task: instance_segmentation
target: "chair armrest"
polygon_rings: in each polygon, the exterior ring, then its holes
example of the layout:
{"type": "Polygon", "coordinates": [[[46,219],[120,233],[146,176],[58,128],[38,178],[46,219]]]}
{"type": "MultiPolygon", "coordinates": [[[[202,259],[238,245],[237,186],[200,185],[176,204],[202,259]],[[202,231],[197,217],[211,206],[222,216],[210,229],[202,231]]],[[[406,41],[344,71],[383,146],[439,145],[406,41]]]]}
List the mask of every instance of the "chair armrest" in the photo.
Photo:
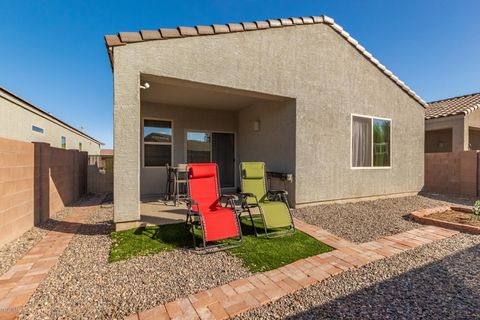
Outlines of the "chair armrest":
{"type": "Polygon", "coordinates": [[[250,197],[255,198],[255,195],[252,193],[241,193],[241,194],[243,198],[247,198],[250,197]]]}
{"type": "Polygon", "coordinates": [[[228,207],[229,204],[232,208],[235,208],[235,201],[239,199],[238,198],[236,195],[234,195],[225,194],[220,196],[220,200],[224,199],[226,200],[225,205],[225,207],[228,207]]]}
{"type": "Polygon", "coordinates": [[[234,200],[234,201],[238,200],[238,197],[235,195],[226,194],[222,194],[220,198],[222,199],[226,199],[227,201],[230,200],[234,200]]]}

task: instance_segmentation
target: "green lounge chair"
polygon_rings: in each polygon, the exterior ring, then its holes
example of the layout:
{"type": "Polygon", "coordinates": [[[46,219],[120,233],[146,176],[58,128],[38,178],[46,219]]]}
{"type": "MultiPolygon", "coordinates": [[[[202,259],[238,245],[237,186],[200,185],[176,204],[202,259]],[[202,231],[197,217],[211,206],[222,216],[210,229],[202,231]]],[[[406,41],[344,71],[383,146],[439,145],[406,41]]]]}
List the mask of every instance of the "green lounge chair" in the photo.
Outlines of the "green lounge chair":
{"type": "Polygon", "coordinates": [[[286,191],[267,191],[266,182],[265,164],[262,162],[242,162],[240,165],[240,171],[242,194],[242,212],[248,212],[254,229],[255,235],[258,236],[254,220],[262,220],[265,231],[265,236],[268,238],[286,235],[295,232],[295,227],[288,203],[286,191]],[[260,217],[253,218],[251,208],[258,208],[260,213],[260,217]]]}

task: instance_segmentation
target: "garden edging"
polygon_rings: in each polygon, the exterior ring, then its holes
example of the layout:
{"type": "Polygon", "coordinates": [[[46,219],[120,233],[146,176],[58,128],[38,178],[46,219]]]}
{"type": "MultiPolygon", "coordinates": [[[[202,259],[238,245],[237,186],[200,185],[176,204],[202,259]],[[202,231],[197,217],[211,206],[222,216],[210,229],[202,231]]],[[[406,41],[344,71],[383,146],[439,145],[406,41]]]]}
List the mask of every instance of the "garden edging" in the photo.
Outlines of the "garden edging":
{"type": "Polygon", "coordinates": [[[445,221],[429,217],[428,216],[432,214],[449,210],[454,210],[466,212],[471,212],[470,209],[451,206],[444,206],[440,207],[432,208],[428,209],[424,209],[412,212],[411,215],[414,221],[424,224],[428,225],[432,225],[444,228],[458,231],[473,234],[480,234],[480,228],[475,226],[445,221]]]}

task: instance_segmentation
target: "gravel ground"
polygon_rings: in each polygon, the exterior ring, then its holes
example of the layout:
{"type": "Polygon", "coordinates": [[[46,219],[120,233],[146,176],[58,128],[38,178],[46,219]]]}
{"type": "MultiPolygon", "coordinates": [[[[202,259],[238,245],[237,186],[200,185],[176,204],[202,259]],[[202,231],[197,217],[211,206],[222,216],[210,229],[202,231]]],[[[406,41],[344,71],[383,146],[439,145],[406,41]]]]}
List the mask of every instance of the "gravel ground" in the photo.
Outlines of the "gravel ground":
{"type": "Polygon", "coordinates": [[[188,250],[177,250],[115,263],[108,263],[108,255],[111,241],[109,235],[112,230],[112,209],[107,205],[93,213],[89,220],[79,231],[61,257],[56,269],[51,271],[48,277],[39,287],[20,315],[21,319],[57,318],[68,319],[90,319],[94,318],[111,319],[121,318],[134,312],[149,309],[165,302],[203,290],[218,286],[236,279],[251,275],[241,264],[239,260],[224,253],[201,255],[188,250]]]}
{"type": "Polygon", "coordinates": [[[304,221],[321,227],[343,238],[356,243],[361,243],[375,240],[383,236],[390,235],[417,228],[421,226],[410,219],[409,214],[415,210],[443,205],[450,203],[457,205],[473,205],[473,199],[454,198],[435,195],[428,196],[414,196],[393,198],[338,204],[326,204],[298,209],[294,211],[294,216],[304,221]]]}
{"type": "Polygon", "coordinates": [[[15,264],[17,260],[21,258],[37,243],[51,230],[55,227],[58,221],[63,220],[63,218],[71,212],[71,208],[67,207],[60,211],[54,219],[50,219],[32,228],[15,240],[0,247],[0,275],[7,271],[15,264]]]}
{"type": "Polygon", "coordinates": [[[237,319],[382,319],[480,319],[480,236],[461,234],[405,252],[387,259],[377,261],[360,268],[342,273],[310,287],[289,295],[273,303],[239,316],[237,319]]]}

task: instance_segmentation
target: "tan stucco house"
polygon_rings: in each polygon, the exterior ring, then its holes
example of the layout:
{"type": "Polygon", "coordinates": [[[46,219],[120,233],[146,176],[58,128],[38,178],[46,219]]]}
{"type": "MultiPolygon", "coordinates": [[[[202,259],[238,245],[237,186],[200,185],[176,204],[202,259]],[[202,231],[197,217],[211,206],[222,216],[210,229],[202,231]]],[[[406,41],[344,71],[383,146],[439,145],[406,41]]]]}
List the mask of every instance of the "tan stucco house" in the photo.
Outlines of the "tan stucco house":
{"type": "Polygon", "coordinates": [[[114,188],[114,219],[118,226],[134,225],[140,218],[140,196],[164,192],[165,183],[165,164],[211,161],[219,164],[222,188],[227,191],[235,190],[239,182],[238,164],[242,161],[265,161],[269,171],[293,174],[293,181],[286,184],[290,202],[295,206],[323,201],[417,192],[423,187],[424,161],[424,109],[427,104],[328,16],[314,16],[233,24],[186,27],[122,33],[105,37],[114,77],[114,137],[115,159],[114,188]]]}
{"type": "Polygon", "coordinates": [[[0,137],[19,141],[48,143],[52,147],[84,151],[91,155],[98,155],[103,144],[99,141],[82,131],[72,126],[4,88],[0,86],[0,108],[1,112],[0,123],[0,137]]]}
{"type": "Polygon", "coordinates": [[[474,150],[480,150],[480,93],[475,93],[432,102],[428,104],[426,111],[425,130],[425,153],[448,152],[452,152],[474,150]]]}

